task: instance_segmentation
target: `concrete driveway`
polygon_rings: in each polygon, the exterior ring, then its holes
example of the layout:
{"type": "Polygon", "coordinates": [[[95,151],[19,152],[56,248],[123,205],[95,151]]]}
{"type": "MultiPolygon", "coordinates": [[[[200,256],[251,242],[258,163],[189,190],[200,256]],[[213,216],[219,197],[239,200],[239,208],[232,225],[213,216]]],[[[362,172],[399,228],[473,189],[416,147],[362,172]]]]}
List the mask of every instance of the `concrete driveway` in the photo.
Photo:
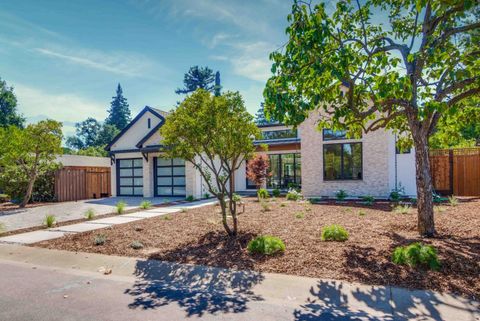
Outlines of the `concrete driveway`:
{"type": "Polygon", "coordinates": [[[138,207],[143,200],[151,201],[155,205],[183,199],[184,198],[167,198],[163,197],[159,198],[123,197],[111,197],[109,198],[84,200],[68,202],[55,203],[48,205],[31,208],[11,210],[0,212],[0,222],[5,224],[7,231],[37,226],[42,225],[46,215],[55,215],[58,223],[59,222],[84,218],[85,213],[88,209],[92,209],[96,215],[106,214],[115,212],[115,205],[121,200],[127,203],[127,210],[138,207]]]}

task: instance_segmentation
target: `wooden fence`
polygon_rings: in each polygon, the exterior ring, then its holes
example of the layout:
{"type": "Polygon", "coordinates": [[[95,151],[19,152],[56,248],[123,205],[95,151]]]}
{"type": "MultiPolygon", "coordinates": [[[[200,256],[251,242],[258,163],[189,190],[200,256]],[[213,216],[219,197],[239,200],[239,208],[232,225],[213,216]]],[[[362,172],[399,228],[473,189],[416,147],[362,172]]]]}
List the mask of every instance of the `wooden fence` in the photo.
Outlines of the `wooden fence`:
{"type": "Polygon", "coordinates": [[[95,198],[107,197],[111,195],[111,170],[107,167],[64,167],[56,172],[55,177],[55,194],[57,201],[72,201],[95,198]]]}
{"type": "Polygon", "coordinates": [[[443,194],[451,194],[459,196],[480,196],[480,148],[463,148],[461,149],[437,150],[430,151],[430,161],[433,183],[436,191],[443,194]]]}

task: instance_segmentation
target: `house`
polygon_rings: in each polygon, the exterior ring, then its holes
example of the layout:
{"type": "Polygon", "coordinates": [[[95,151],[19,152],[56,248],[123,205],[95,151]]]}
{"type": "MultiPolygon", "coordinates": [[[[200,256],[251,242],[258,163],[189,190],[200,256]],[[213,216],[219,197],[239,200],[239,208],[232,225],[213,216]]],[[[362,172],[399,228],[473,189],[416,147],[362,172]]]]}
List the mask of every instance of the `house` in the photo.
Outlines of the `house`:
{"type": "MultiPolygon", "coordinates": [[[[343,132],[335,132],[328,129],[318,130],[316,124],[318,117],[317,113],[313,113],[296,130],[281,124],[259,125],[263,139],[253,142],[258,146],[265,144],[269,146],[267,153],[270,160],[271,175],[267,182],[267,189],[286,189],[300,186],[305,197],[333,196],[338,190],[344,190],[351,196],[371,195],[376,196],[386,196],[394,189],[402,186],[408,195],[416,194],[414,152],[399,153],[395,146],[395,135],[386,129],[364,134],[360,139],[348,139],[343,132]]],[[[160,157],[162,148],[159,129],[166,120],[167,112],[146,106],[131,122],[107,147],[111,158],[112,170],[112,194],[118,196],[171,197],[183,197],[190,195],[199,198],[207,192],[200,175],[191,164],[181,159],[165,159],[160,157]]],[[[254,190],[255,186],[246,179],[246,162],[235,173],[234,185],[237,192],[254,190]]]]}

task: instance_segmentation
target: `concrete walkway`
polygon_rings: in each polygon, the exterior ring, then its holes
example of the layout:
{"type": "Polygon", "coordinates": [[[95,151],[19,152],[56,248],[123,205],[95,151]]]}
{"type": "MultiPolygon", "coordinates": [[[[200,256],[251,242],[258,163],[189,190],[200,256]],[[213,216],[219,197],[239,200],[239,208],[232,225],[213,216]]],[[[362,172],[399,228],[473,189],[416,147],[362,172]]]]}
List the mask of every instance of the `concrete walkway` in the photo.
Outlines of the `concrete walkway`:
{"type": "Polygon", "coordinates": [[[224,269],[87,253],[78,253],[6,244],[0,244],[0,282],[2,289],[0,296],[0,320],[180,320],[191,318],[203,320],[292,320],[296,321],[327,320],[425,320],[479,321],[479,303],[454,296],[427,291],[414,291],[388,286],[371,286],[332,280],[326,280],[249,271],[236,271],[224,269]]]}
{"type": "Polygon", "coordinates": [[[67,234],[78,233],[100,229],[115,225],[127,223],[144,219],[181,211],[183,209],[189,209],[213,204],[217,202],[211,198],[207,200],[204,200],[163,207],[154,208],[147,210],[140,211],[128,214],[119,215],[111,217],[96,219],[75,224],[29,232],[8,236],[0,237],[0,243],[32,244],[38,242],[58,238],[67,234]]]}
{"type": "Polygon", "coordinates": [[[46,215],[55,215],[57,222],[61,222],[78,219],[83,219],[87,210],[92,209],[96,215],[114,213],[116,209],[116,205],[119,201],[123,201],[127,203],[126,210],[137,208],[143,200],[147,200],[156,205],[178,200],[182,200],[185,198],[175,198],[157,197],[153,198],[131,197],[108,197],[110,198],[81,200],[77,201],[54,203],[42,206],[4,211],[0,211],[0,223],[3,223],[8,231],[38,226],[42,226],[46,215]]]}

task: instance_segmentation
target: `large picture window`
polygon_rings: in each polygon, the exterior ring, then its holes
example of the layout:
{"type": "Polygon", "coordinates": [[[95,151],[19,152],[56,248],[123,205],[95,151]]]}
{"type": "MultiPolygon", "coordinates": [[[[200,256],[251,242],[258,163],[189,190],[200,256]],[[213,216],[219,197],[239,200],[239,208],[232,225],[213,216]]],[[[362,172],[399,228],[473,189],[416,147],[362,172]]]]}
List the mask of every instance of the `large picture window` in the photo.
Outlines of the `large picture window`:
{"type": "Polygon", "coordinates": [[[343,143],[341,144],[324,144],[323,147],[324,175],[324,180],[362,180],[362,143],[343,143]]]}

